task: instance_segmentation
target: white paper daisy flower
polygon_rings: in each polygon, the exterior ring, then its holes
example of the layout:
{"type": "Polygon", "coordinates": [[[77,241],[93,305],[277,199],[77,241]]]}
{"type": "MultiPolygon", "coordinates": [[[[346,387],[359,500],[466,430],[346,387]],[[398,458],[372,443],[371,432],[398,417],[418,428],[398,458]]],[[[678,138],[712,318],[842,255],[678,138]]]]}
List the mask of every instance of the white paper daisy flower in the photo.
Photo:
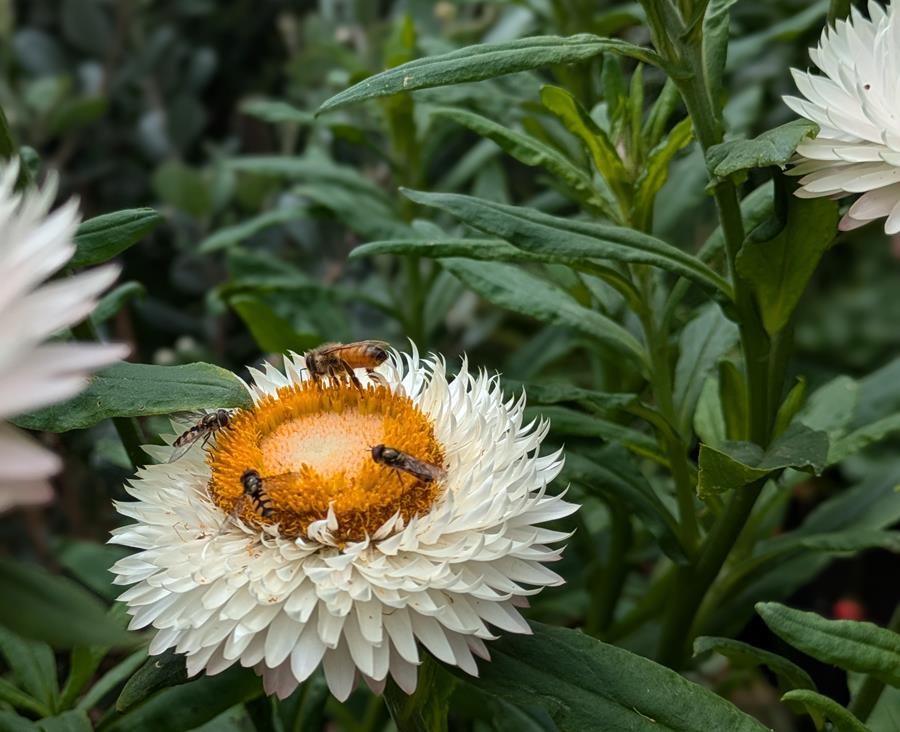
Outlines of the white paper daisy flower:
{"type": "Polygon", "coordinates": [[[893,4],[885,8],[870,0],[868,20],[854,7],[850,18],[824,30],[817,48],[810,50],[810,58],[825,76],[792,70],[796,85],[805,99],[787,95],[783,100],[795,112],[820,126],[817,138],[799,144],[792,174],[802,176],[797,195],[803,197],[840,196],[862,193],[839,224],[842,230],[854,229],[876,219],[887,217],[884,228],[887,234],[900,234],[900,13],[893,4]]]}
{"type": "MultiPolygon", "coordinates": [[[[0,421],[68,398],[85,388],[89,372],[126,357],[128,349],[121,345],[103,345],[59,342],[45,343],[50,336],[83,320],[91,313],[101,292],[115,280],[119,268],[108,266],[45,284],[45,280],[63,267],[75,253],[73,239],[79,220],[76,202],[71,202],[48,214],[56,193],[56,181],[52,176],[41,190],[14,191],[19,169],[15,162],[0,172],[0,345],[0,421]]],[[[14,506],[44,503],[53,496],[48,477],[60,469],[60,459],[8,423],[0,422],[0,513],[14,506]]]]}
{"type": "MultiPolygon", "coordinates": [[[[460,373],[448,380],[442,359],[413,355],[391,354],[374,382],[358,369],[362,391],[347,382],[322,385],[310,379],[299,356],[284,357],[284,374],[268,365],[264,373],[253,371],[253,409],[238,410],[205,455],[198,448],[175,462],[144,467],[127,490],[138,501],[118,504],[119,511],[138,522],[114,531],[113,542],[141,550],[115,564],[116,583],[135,585],[121,596],[133,617],[131,628],[156,627],[151,654],[171,648],[187,656],[188,674],[218,673],[237,662],[262,674],[267,692],[286,697],[321,664],[333,695],[343,701],[361,677],[379,693],[389,674],[407,694],[415,690],[422,646],[440,660],[477,675],[475,657],[490,658],[484,641],[493,637],[491,628],[526,634],[530,629],[516,609],[541,588],[563,582],[543,564],[558,559],[561,550],[546,547],[569,536],[535,524],[570,515],[577,507],[545,492],[562,467],[561,453],[538,456],[548,423],[523,423],[524,398],[505,399],[496,377],[470,373],[464,360],[460,373]],[[438,480],[425,480],[374,461],[372,446],[391,446],[440,470],[438,480]],[[250,468],[262,476],[265,496],[246,497],[242,478],[250,468]]],[[[172,448],[157,447],[153,457],[168,461],[172,448]]]]}

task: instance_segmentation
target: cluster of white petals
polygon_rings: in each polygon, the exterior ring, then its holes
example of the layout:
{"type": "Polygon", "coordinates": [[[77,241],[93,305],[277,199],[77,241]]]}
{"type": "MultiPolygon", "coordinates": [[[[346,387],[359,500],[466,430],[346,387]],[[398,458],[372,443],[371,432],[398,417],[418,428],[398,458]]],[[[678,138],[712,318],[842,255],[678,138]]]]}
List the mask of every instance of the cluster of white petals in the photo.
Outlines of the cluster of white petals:
{"type": "Polygon", "coordinates": [[[849,230],[886,216],[885,233],[900,234],[900,14],[893,3],[886,8],[870,0],[868,20],[854,6],[850,18],[824,30],[817,48],[810,50],[810,58],[825,76],[792,69],[797,88],[806,99],[787,95],[783,100],[793,111],[817,124],[821,128],[816,138],[802,143],[797,149],[796,165],[790,172],[801,177],[797,195],[803,197],[839,196],[862,193],[841,221],[840,229],[849,230]]]}
{"type": "MultiPolygon", "coordinates": [[[[396,516],[367,540],[337,548],[329,537],[330,519],[311,526],[305,537],[291,539],[280,536],[276,526],[261,532],[225,516],[207,495],[210,472],[199,449],[169,465],[170,447],[158,447],[153,454],[161,463],[141,469],[127,490],[137,501],[117,504],[119,511],[137,522],[114,531],[113,542],[141,550],[114,565],[117,584],[134,585],[119,598],[128,603],[134,629],[152,626],[158,630],[149,650],[154,655],[170,648],[187,655],[188,674],[217,673],[236,663],[257,669],[268,692],[285,698],[321,664],[332,693],[343,701],[362,677],[375,692],[383,689],[388,673],[407,694],[415,690],[422,646],[442,661],[477,675],[476,657],[490,657],[484,641],[493,638],[492,628],[526,634],[530,629],[516,608],[527,605],[526,597],[563,580],[543,564],[558,559],[561,551],[547,547],[569,535],[536,525],[572,514],[578,507],[546,492],[562,467],[561,452],[541,457],[538,452],[549,425],[542,422],[523,423],[524,398],[505,399],[496,377],[470,373],[464,361],[461,372],[449,380],[439,357],[420,359],[415,351],[410,355],[393,354],[378,370],[392,390],[408,395],[432,423],[446,456],[443,489],[428,513],[403,522],[396,516]]],[[[250,389],[255,399],[308,377],[300,356],[284,358],[284,373],[268,365],[264,373],[256,371],[250,389]]]]}
{"type": "MultiPolygon", "coordinates": [[[[85,388],[89,372],[123,358],[129,350],[125,346],[54,342],[45,342],[54,334],[85,319],[95,307],[100,294],[115,280],[119,269],[109,265],[73,277],[44,282],[71,259],[76,249],[73,239],[79,220],[77,205],[71,201],[50,214],[56,194],[56,181],[51,177],[41,190],[15,191],[19,168],[14,162],[0,174],[0,348],[0,421],[69,398],[85,388]]],[[[17,505],[44,503],[53,496],[48,477],[60,469],[60,459],[8,423],[0,422],[0,512],[17,505]]]]}

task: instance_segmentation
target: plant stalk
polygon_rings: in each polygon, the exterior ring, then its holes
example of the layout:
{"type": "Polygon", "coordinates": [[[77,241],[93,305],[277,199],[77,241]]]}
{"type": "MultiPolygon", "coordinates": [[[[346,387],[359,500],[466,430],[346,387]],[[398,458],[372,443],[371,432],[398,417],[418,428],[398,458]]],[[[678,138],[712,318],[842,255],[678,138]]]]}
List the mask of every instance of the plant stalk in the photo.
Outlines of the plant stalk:
{"type": "Polygon", "coordinates": [[[591,600],[584,631],[592,636],[602,637],[610,626],[628,574],[628,566],[626,556],[632,541],[632,533],[631,518],[624,504],[616,498],[610,497],[608,501],[611,523],[610,543],[608,560],[601,581],[591,582],[591,600]]]}
{"type": "MultiPolygon", "coordinates": [[[[747,378],[747,400],[750,411],[750,438],[764,448],[769,442],[775,415],[774,383],[781,383],[786,354],[772,360],[770,344],[747,284],[736,272],[737,259],[745,234],[737,191],[733,183],[727,179],[715,182],[713,192],[724,236],[727,264],[735,294],[735,305],[739,318],[741,341],[747,378]]],[[[673,667],[680,667],[692,642],[691,631],[696,613],[705,595],[715,580],[750,515],[765,482],[761,481],[733,491],[723,512],[702,544],[695,565],[677,569],[675,584],[680,590],[674,597],[664,624],[658,655],[660,662],[673,667]]],[[[723,141],[723,127],[715,98],[717,91],[710,88],[702,54],[702,34],[692,34],[690,40],[675,37],[669,27],[652,28],[654,40],[666,36],[666,44],[658,48],[674,66],[684,69],[686,73],[675,79],[693,124],[696,138],[704,151],[723,141]]]]}

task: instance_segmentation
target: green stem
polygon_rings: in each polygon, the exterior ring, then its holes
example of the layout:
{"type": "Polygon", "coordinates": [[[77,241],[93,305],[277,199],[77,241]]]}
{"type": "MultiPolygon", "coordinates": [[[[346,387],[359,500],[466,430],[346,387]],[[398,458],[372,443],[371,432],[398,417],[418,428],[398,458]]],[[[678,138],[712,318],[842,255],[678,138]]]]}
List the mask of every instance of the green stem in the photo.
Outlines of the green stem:
{"type": "MultiPolygon", "coordinates": [[[[770,400],[770,381],[778,376],[773,371],[783,367],[783,358],[777,365],[770,361],[770,346],[747,284],[736,272],[737,256],[744,241],[744,230],[737,191],[733,183],[728,179],[715,183],[714,194],[724,237],[727,262],[735,293],[735,307],[739,316],[741,341],[747,377],[748,402],[750,411],[750,438],[762,447],[768,444],[775,415],[770,400]]],[[[679,568],[676,579],[677,592],[665,620],[658,653],[660,662],[675,667],[680,667],[692,642],[691,631],[696,613],[705,595],[716,578],[749,517],[763,485],[761,481],[732,491],[724,512],[717,520],[701,547],[697,561],[693,567],[679,568]]],[[[693,124],[696,137],[704,151],[723,140],[722,123],[707,80],[701,50],[702,38],[693,39],[690,45],[670,36],[669,48],[661,49],[665,53],[675,45],[678,52],[668,57],[671,62],[684,68],[688,73],[676,80],[693,124]]],[[[665,28],[655,28],[654,38],[667,33],[665,28]]]]}
{"type": "Polygon", "coordinates": [[[611,523],[611,530],[608,560],[600,581],[591,582],[591,600],[584,631],[590,635],[601,636],[607,631],[612,622],[618,602],[623,590],[628,572],[626,556],[632,541],[632,528],[630,515],[620,500],[610,497],[608,501],[611,523]]]}
{"type": "Polygon", "coordinates": [[[408,312],[407,317],[407,326],[409,335],[418,346],[422,348],[426,346],[425,339],[426,335],[424,331],[424,300],[425,296],[420,269],[420,257],[408,255],[403,259],[406,276],[408,312]]]}
{"type": "Polygon", "coordinates": [[[653,617],[665,606],[665,602],[669,595],[672,583],[676,574],[675,565],[669,565],[652,583],[636,604],[619,620],[612,624],[604,639],[610,642],[615,642],[626,637],[643,625],[646,621],[653,617]]]}
{"type": "MultiPolygon", "coordinates": [[[[865,723],[876,705],[885,687],[885,683],[868,674],[864,680],[857,693],[847,709],[858,718],[860,722],[865,723]]],[[[900,632],[900,604],[894,611],[887,627],[890,631],[900,632]]]]}
{"type": "Polygon", "coordinates": [[[747,519],[764,484],[764,480],[733,491],[725,510],[704,543],[697,563],[692,567],[678,567],[675,584],[678,589],[666,617],[660,642],[658,657],[659,662],[674,668],[681,666],[692,643],[691,629],[696,612],[706,593],[718,574],[747,519]]]}
{"type": "MultiPolygon", "coordinates": [[[[652,285],[646,272],[640,279],[644,303],[641,309],[641,320],[650,360],[651,384],[659,412],[670,425],[677,425],[672,389],[671,367],[667,332],[661,330],[653,315],[652,294],[652,285]]],[[[699,540],[699,536],[694,499],[694,487],[688,462],[686,445],[680,435],[673,429],[659,432],[660,439],[664,442],[676,489],[676,495],[679,511],[679,524],[682,542],[689,556],[693,555],[699,540]]]]}

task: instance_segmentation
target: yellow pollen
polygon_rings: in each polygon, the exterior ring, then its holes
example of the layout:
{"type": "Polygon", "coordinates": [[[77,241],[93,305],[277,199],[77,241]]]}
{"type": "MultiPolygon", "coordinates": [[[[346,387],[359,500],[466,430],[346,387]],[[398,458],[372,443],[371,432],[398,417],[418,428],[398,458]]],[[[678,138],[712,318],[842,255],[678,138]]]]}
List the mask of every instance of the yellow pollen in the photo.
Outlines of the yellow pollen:
{"type": "Polygon", "coordinates": [[[420,460],[443,467],[444,456],[429,420],[408,397],[393,393],[386,386],[368,387],[362,391],[348,383],[320,384],[308,381],[279,389],[275,396],[265,396],[252,408],[239,410],[231,417],[228,427],[218,432],[207,458],[211,468],[210,495],[219,507],[250,525],[277,524],[282,537],[306,536],[309,523],[326,518],[331,506],[339,525],[334,534],[338,542],[360,541],[376,532],[386,520],[399,511],[405,522],[415,515],[427,513],[440,491],[439,481],[424,482],[414,476],[374,462],[370,447],[382,443],[420,460]],[[241,478],[249,470],[256,471],[262,480],[263,491],[259,501],[246,494],[241,478]]]}

